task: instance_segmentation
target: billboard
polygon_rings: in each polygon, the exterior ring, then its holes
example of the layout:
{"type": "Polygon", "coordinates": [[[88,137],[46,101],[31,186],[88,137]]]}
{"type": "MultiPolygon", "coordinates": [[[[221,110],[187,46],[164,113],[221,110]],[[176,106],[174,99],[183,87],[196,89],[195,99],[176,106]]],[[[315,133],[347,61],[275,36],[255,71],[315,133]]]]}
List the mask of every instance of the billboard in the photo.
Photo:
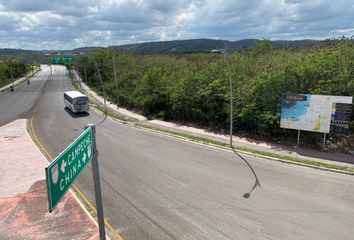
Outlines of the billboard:
{"type": "Polygon", "coordinates": [[[36,58],[35,60],[37,64],[47,64],[48,63],[48,59],[46,58],[36,58]]]}
{"type": "Polygon", "coordinates": [[[34,59],[32,58],[24,58],[26,59],[21,59],[21,62],[24,64],[34,64],[34,59]]]}
{"type": "Polygon", "coordinates": [[[339,96],[312,95],[306,94],[293,94],[283,93],[282,96],[280,127],[284,128],[309,131],[325,133],[343,134],[347,136],[349,129],[349,124],[352,106],[352,101],[353,97],[339,96]]]}

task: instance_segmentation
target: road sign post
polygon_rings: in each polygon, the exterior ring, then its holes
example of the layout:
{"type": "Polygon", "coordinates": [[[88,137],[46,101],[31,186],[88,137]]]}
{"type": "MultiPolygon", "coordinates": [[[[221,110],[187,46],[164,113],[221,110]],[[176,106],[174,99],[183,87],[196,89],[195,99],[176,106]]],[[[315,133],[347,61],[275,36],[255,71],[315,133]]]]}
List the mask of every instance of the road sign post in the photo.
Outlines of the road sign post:
{"type": "Polygon", "coordinates": [[[45,168],[47,188],[49,208],[49,212],[52,212],[57,205],[84,169],[88,163],[93,157],[92,130],[91,127],[87,129],[71,144],[57,157],[45,168]]]}
{"type": "Polygon", "coordinates": [[[100,183],[98,159],[98,153],[95,136],[96,130],[94,124],[90,124],[85,127],[85,131],[71,144],[56,158],[45,169],[47,189],[49,208],[49,212],[52,212],[57,205],[78,177],[90,161],[92,158],[92,166],[94,185],[99,230],[100,240],[106,240],[103,209],[100,183]]]}
{"type": "Polygon", "coordinates": [[[90,125],[85,128],[92,128],[92,143],[94,154],[92,161],[93,180],[94,182],[95,196],[97,212],[98,221],[100,238],[102,240],[106,240],[105,233],[104,216],[103,212],[103,208],[101,192],[100,179],[99,173],[98,156],[98,152],[97,148],[95,135],[96,131],[95,126],[92,124],[88,124],[90,125]]]}

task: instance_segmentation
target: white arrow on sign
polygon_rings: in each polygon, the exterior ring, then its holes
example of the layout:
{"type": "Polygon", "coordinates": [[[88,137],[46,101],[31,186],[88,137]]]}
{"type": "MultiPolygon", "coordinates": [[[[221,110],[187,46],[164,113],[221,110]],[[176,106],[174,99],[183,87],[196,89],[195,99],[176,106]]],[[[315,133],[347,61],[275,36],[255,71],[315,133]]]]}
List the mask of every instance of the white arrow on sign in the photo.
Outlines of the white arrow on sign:
{"type": "Polygon", "coordinates": [[[61,166],[61,170],[64,174],[65,173],[65,169],[66,165],[67,165],[65,161],[63,159],[61,166]]]}
{"type": "Polygon", "coordinates": [[[82,160],[85,164],[86,160],[86,154],[84,152],[84,155],[82,159],[82,160]]]}

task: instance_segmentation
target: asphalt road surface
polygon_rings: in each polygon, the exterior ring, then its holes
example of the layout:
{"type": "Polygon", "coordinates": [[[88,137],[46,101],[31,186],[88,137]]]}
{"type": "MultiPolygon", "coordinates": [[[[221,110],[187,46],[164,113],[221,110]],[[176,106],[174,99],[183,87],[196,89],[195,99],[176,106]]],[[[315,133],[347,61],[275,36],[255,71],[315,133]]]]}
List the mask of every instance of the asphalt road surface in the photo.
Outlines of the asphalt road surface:
{"type": "Polygon", "coordinates": [[[50,67],[44,67],[44,69],[33,77],[30,81],[30,85],[25,83],[18,87],[12,92],[9,91],[5,92],[0,92],[0,127],[14,120],[23,116],[37,100],[48,82],[52,77],[50,74],[50,67]]]}
{"type": "MultiPolygon", "coordinates": [[[[1,124],[19,116],[33,103],[32,108],[22,116],[33,120],[34,133],[52,158],[62,151],[84,131],[84,126],[91,123],[98,124],[96,137],[99,154],[99,162],[104,213],[104,217],[124,240],[211,239],[353,239],[354,233],[354,180],[353,176],[335,173],[248,156],[142,130],[108,119],[102,122],[103,116],[91,109],[89,113],[73,114],[65,108],[63,94],[66,90],[72,90],[65,67],[56,67],[52,77],[44,66],[44,71],[28,85],[22,86],[13,93],[0,94],[1,124]]],[[[95,204],[91,165],[89,165],[75,183],[91,203],[95,204]]]]}

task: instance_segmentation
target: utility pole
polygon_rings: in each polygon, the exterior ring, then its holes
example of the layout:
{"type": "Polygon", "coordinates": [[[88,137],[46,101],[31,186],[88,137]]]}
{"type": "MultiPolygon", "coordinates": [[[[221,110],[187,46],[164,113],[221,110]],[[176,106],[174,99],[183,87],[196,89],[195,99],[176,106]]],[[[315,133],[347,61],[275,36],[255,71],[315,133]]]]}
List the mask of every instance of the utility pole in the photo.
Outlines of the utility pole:
{"type": "Polygon", "coordinates": [[[225,49],[213,50],[211,51],[214,52],[220,52],[226,57],[227,61],[229,74],[230,88],[230,100],[231,104],[230,111],[230,148],[232,148],[232,135],[233,129],[232,131],[233,123],[233,99],[232,82],[231,75],[230,64],[228,52],[227,45],[225,41],[225,49]]]}
{"type": "Polygon", "coordinates": [[[80,87],[80,91],[82,91],[81,80],[78,68],[76,62],[74,63],[77,71],[78,79],[80,87]]]}
{"type": "Polygon", "coordinates": [[[84,61],[84,66],[85,76],[86,86],[87,84],[87,79],[86,68],[85,63],[84,61]]]}
{"type": "Polygon", "coordinates": [[[118,86],[116,72],[115,63],[114,59],[114,55],[112,56],[113,58],[114,71],[116,84],[117,98],[117,109],[118,111],[119,101],[118,86]]]}
{"type": "Polygon", "coordinates": [[[13,54],[11,56],[11,73],[12,85],[14,88],[13,74],[12,70],[12,66],[13,54]]]}
{"type": "Polygon", "coordinates": [[[107,109],[106,100],[104,86],[100,72],[100,71],[91,53],[89,53],[84,56],[86,56],[93,60],[93,62],[96,68],[99,75],[102,87],[102,89],[104,100],[105,109],[105,113],[107,116],[107,109]]]}

